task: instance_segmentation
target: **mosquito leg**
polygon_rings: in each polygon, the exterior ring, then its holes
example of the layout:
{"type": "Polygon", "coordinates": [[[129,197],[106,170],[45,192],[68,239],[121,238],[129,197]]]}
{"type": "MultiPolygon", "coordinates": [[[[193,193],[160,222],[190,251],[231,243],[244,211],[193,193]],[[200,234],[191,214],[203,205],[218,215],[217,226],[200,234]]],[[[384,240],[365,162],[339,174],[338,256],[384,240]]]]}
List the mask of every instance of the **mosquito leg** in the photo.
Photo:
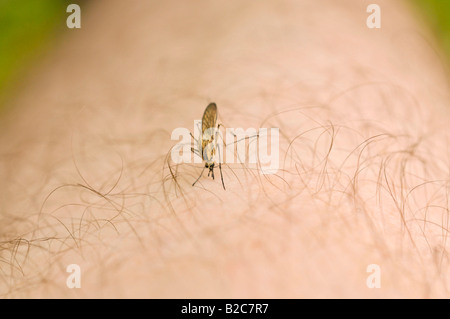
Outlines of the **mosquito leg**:
{"type": "Polygon", "coordinates": [[[200,156],[198,150],[197,150],[192,147],[191,148],[191,152],[199,156],[200,156]]]}
{"type": "Polygon", "coordinates": [[[193,187],[195,185],[202,176],[205,169],[205,167],[204,167],[200,175],[197,179],[192,185],[193,187]]]}
{"type": "Polygon", "coordinates": [[[219,167],[221,178],[222,184],[225,191],[226,189],[224,183],[222,172],[221,165],[221,163],[219,163],[219,167]]]}
{"type": "Polygon", "coordinates": [[[190,131],[190,135],[195,142],[198,143],[197,139],[195,139],[195,138],[191,132],[190,131]]]}
{"type": "MultiPolygon", "coordinates": [[[[197,149],[198,148],[200,144],[198,140],[196,139],[195,138],[191,132],[189,132],[191,137],[194,141],[194,145],[197,149]]],[[[192,147],[191,146],[191,150],[194,152],[192,147]]],[[[198,155],[197,152],[196,154],[198,155]]]]}
{"type": "MultiPolygon", "coordinates": [[[[219,167],[221,178],[222,184],[225,191],[226,189],[224,183],[222,171],[221,166],[221,162],[220,160],[221,156],[220,151],[220,147],[218,148],[219,158],[219,167]]],[[[220,128],[220,123],[219,126],[220,128]]]]}

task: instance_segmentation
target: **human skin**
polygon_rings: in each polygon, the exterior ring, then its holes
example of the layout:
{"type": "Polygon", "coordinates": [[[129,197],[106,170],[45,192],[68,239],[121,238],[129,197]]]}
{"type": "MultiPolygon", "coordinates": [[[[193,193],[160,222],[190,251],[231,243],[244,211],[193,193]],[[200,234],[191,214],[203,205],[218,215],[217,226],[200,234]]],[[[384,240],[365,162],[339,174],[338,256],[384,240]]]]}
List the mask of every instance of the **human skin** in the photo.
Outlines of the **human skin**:
{"type": "Polygon", "coordinates": [[[382,11],[382,29],[368,29],[366,23],[368,1],[163,1],[97,1],[82,9],[82,29],[65,31],[56,48],[41,63],[30,71],[30,76],[10,101],[0,129],[0,294],[5,297],[243,297],[248,298],[355,297],[449,297],[448,245],[450,160],[449,143],[449,88],[445,64],[427,30],[421,25],[405,3],[398,1],[377,1],[382,11]],[[228,127],[276,127],[280,129],[280,168],[276,175],[262,175],[251,165],[230,164],[223,167],[225,191],[222,187],[217,169],[215,181],[205,176],[192,188],[202,168],[202,164],[173,164],[168,154],[177,141],[170,140],[172,130],[181,126],[193,130],[193,120],[198,120],[209,101],[217,104],[221,123],[228,127]],[[81,269],[81,288],[68,289],[66,266],[77,263],[81,269]],[[381,288],[367,287],[367,266],[375,264],[381,268],[381,288]]]}

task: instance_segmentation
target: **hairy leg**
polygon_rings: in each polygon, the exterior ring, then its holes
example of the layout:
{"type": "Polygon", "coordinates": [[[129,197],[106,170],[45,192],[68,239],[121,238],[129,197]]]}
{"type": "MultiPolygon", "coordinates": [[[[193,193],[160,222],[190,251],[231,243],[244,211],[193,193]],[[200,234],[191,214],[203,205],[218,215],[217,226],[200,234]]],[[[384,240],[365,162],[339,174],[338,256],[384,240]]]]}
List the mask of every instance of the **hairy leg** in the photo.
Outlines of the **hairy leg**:
{"type": "Polygon", "coordinates": [[[137,2],[110,1],[93,3],[83,16],[83,29],[70,33],[42,66],[36,67],[27,84],[11,103],[15,106],[2,123],[0,141],[0,293],[7,296],[158,297],[448,297],[449,149],[449,109],[448,80],[440,59],[406,5],[398,1],[378,1],[382,10],[382,29],[367,29],[367,1],[317,1],[137,2]],[[276,175],[262,175],[251,165],[223,165],[226,192],[219,181],[200,179],[196,187],[191,187],[200,169],[199,164],[174,164],[170,162],[171,132],[176,127],[190,128],[211,99],[218,104],[222,122],[231,127],[278,127],[280,131],[280,169],[276,175]],[[82,272],[82,288],[67,289],[67,265],[79,264],[82,272]],[[382,282],[380,290],[367,288],[367,266],[373,264],[380,265],[382,282]]]}

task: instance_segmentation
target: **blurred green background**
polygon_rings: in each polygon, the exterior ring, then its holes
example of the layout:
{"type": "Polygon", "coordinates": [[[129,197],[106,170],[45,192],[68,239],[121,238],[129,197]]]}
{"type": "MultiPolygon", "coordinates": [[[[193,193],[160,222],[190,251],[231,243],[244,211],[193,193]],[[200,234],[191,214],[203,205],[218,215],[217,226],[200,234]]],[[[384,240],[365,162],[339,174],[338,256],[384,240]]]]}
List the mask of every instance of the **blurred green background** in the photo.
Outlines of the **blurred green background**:
{"type": "Polygon", "coordinates": [[[427,22],[431,27],[438,39],[441,43],[444,50],[447,55],[448,59],[450,59],[450,0],[412,0],[413,4],[415,5],[417,10],[422,13],[427,22]]]}
{"type": "MultiPolygon", "coordinates": [[[[83,4],[79,1],[61,0],[0,0],[0,109],[1,111],[6,92],[10,92],[17,84],[19,79],[32,65],[34,60],[52,44],[51,40],[57,33],[65,28],[65,22],[67,17],[66,8],[69,3],[83,4]]],[[[450,0],[410,0],[428,22],[441,42],[446,53],[450,58],[450,0]]]]}
{"type": "Polygon", "coordinates": [[[66,10],[69,1],[55,0],[0,0],[0,109],[2,109],[4,94],[14,87],[14,85],[32,64],[33,60],[39,53],[44,52],[46,47],[51,43],[50,39],[55,36],[58,30],[67,17],[66,10]]]}

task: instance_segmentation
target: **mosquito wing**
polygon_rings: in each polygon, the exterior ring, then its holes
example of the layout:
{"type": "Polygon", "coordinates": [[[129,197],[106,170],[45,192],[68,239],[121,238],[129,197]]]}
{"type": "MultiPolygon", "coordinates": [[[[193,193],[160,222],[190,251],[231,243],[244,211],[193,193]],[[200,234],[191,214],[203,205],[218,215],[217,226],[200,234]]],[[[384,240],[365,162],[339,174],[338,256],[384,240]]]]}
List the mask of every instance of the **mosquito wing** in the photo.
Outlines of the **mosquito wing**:
{"type": "Polygon", "coordinates": [[[202,120],[202,135],[201,139],[202,143],[201,143],[203,158],[207,163],[213,162],[215,151],[216,141],[214,141],[214,138],[217,121],[217,107],[215,103],[210,103],[206,108],[203,115],[202,120]]]}
{"type": "Polygon", "coordinates": [[[202,120],[202,134],[204,134],[207,129],[216,127],[217,119],[217,107],[215,103],[210,103],[206,108],[203,115],[202,120]]]}

